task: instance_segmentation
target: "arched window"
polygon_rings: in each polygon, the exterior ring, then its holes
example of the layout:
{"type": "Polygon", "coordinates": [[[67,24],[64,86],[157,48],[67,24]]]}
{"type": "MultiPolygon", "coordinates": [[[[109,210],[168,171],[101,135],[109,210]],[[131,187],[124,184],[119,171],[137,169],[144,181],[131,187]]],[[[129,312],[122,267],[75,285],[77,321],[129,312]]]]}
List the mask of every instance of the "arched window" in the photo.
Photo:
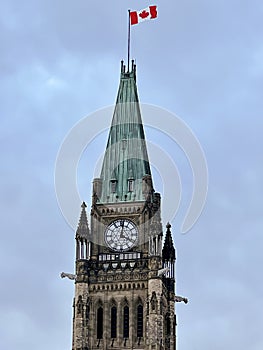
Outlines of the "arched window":
{"type": "Polygon", "coordinates": [[[111,309],[111,336],[112,340],[113,338],[117,338],[117,310],[116,306],[113,306],[111,309]]]}
{"type": "Polygon", "coordinates": [[[129,307],[127,306],[125,306],[123,310],[123,338],[127,339],[128,337],[129,339],[129,307]]]}
{"type": "Polygon", "coordinates": [[[103,308],[101,307],[100,306],[97,310],[97,339],[102,339],[103,337],[103,308]]]}
{"type": "Polygon", "coordinates": [[[143,337],[143,307],[142,305],[138,305],[137,310],[137,337],[139,338],[143,337]]]}

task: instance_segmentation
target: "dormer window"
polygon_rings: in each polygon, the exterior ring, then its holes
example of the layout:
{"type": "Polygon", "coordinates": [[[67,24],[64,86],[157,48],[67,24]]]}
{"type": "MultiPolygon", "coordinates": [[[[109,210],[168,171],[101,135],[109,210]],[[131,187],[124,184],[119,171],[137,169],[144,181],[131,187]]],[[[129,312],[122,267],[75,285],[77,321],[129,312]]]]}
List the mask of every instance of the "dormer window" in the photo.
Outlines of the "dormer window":
{"type": "Polygon", "coordinates": [[[111,193],[116,193],[117,185],[117,181],[118,180],[114,179],[110,181],[111,191],[111,193]]]}
{"type": "Polygon", "coordinates": [[[128,179],[128,192],[133,192],[134,190],[134,179],[128,179]]]}
{"type": "Polygon", "coordinates": [[[125,150],[127,146],[127,139],[125,138],[124,137],[121,141],[122,150],[125,150]]]}

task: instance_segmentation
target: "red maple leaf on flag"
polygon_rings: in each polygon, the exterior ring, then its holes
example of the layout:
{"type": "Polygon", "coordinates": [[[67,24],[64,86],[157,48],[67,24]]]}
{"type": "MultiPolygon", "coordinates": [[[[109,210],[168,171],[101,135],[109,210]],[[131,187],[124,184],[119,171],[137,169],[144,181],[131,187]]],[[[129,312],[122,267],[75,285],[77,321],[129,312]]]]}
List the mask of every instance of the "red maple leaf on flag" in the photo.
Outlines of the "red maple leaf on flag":
{"type": "Polygon", "coordinates": [[[149,12],[148,12],[145,10],[143,10],[140,14],[139,12],[139,16],[143,19],[149,16],[149,12]]]}

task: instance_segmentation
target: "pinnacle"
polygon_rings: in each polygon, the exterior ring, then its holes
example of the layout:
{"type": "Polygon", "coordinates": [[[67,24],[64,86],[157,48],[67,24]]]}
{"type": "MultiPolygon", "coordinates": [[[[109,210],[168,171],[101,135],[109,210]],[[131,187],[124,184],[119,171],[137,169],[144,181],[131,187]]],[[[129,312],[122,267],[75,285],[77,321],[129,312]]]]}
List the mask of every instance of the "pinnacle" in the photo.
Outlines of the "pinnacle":
{"type": "Polygon", "coordinates": [[[85,202],[83,202],[81,206],[81,212],[79,222],[76,233],[76,236],[87,239],[88,238],[89,230],[88,221],[86,211],[86,209],[85,209],[87,206],[85,202]]]}
{"type": "Polygon", "coordinates": [[[175,259],[175,250],[172,237],[171,230],[170,231],[171,226],[169,222],[168,222],[166,226],[167,230],[166,232],[164,245],[163,247],[162,254],[163,260],[170,260],[174,261],[175,259]]]}

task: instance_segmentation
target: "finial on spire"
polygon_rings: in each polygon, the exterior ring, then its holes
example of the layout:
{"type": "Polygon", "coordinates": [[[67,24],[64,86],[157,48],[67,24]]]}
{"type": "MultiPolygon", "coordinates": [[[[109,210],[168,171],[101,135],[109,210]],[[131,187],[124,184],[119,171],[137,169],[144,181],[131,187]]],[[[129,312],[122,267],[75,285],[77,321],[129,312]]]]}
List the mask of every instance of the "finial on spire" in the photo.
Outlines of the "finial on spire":
{"type": "Polygon", "coordinates": [[[125,68],[126,68],[124,64],[124,60],[121,60],[121,72],[122,74],[125,73],[125,68]]]}
{"type": "Polygon", "coordinates": [[[129,78],[133,77],[136,83],[136,66],[135,61],[133,58],[131,61],[131,67],[130,69],[128,64],[127,68],[126,70],[126,65],[124,64],[124,60],[121,60],[121,78],[129,78]]]}

